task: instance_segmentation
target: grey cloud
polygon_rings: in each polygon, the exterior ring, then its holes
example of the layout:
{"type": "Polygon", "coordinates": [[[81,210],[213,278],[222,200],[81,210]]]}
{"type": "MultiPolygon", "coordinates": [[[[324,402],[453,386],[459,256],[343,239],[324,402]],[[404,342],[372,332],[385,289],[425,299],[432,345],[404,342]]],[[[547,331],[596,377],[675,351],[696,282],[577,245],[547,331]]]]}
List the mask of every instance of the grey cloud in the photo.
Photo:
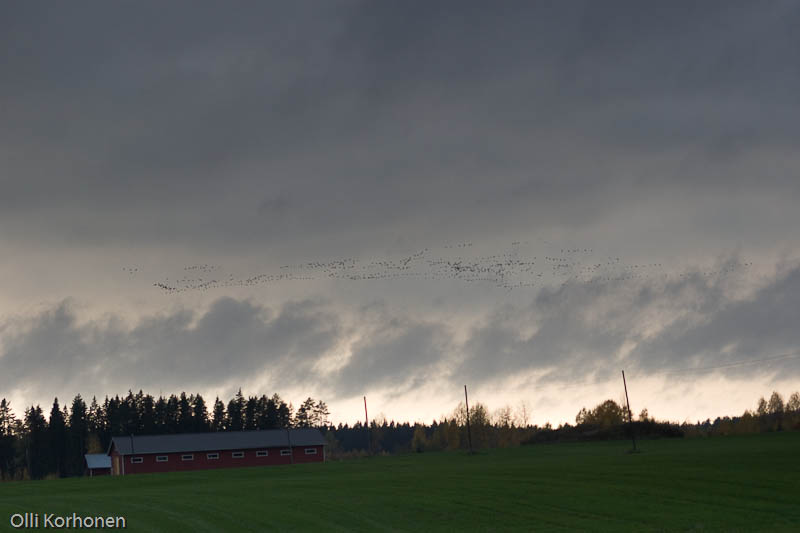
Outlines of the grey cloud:
{"type": "MultiPolygon", "coordinates": [[[[654,339],[641,344],[629,357],[646,371],[670,369],[682,367],[717,365],[740,361],[764,358],[789,353],[796,353],[800,340],[800,332],[796,326],[800,321],[800,315],[796,303],[800,297],[800,267],[796,267],[779,275],[771,283],[757,291],[752,297],[745,300],[731,301],[723,297],[707,296],[714,288],[709,286],[702,303],[698,320],[684,320],[674,323],[654,339]]],[[[784,361],[778,366],[762,366],[735,368],[727,372],[741,374],[762,371],[793,375],[800,371],[800,358],[784,361]]]]}
{"type": "MultiPolygon", "coordinates": [[[[513,239],[536,241],[531,253],[541,255],[545,241],[577,241],[619,255],[655,256],[690,263],[733,248],[771,260],[778,248],[797,250],[799,225],[798,132],[800,8],[795,2],[588,2],[342,2],[277,4],[242,2],[230,10],[215,2],[84,2],[66,5],[26,2],[4,7],[0,23],[0,107],[4,111],[0,131],[0,245],[11,273],[25,283],[15,298],[48,299],[52,286],[75,284],[74,296],[102,313],[108,306],[164,305],[159,292],[131,295],[139,278],[129,276],[119,293],[103,293],[114,258],[148,266],[147,278],[158,282],[184,258],[222,265],[243,278],[305,261],[404,254],[466,240],[490,254],[513,239]],[[70,273],[57,268],[69,256],[70,273]]],[[[86,376],[106,387],[199,386],[234,380],[268,369],[285,384],[311,380],[338,397],[357,387],[403,388],[432,377],[489,384],[520,371],[554,368],[552,380],[586,375],[622,363],[652,372],[782,351],[795,345],[794,274],[787,274],[743,302],[729,281],[697,272],[674,281],[576,284],[505,297],[488,288],[445,282],[380,284],[381,296],[398,306],[376,317],[352,308],[375,295],[377,284],[337,284],[333,279],[270,285],[282,299],[289,292],[324,294],[331,300],[264,306],[253,300],[218,299],[203,313],[187,310],[148,315],[130,327],[122,316],[82,323],[68,302],[19,324],[0,324],[3,342],[1,387],[78,387],[86,376]],[[314,364],[353,335],[361,335],[343,369],[323,376],[314,364]],[[635,342],[636,349],[618,362],[613,355],[635,342]]],[[[236,296],[268,287],[230,287],[236,296]]],[[[199,292],[175,296],[209,303],[199,292]]]]}
{"type": "MultiPolygon", "coordinates": [[[[527,305],[503,305],[469,325],[465,342],[455,341],[455,325],[446,321],[407,316],[382,305],[335,313],[321,301],[288,302],[275,311],[250,301],[219,298],[201,316],[186,310],[146,317],[131,328],[115,317],[79,323],[69,301],[30,319],[4,325],[1,388],[78,392],[100,383],[104,391],[129,388],[162,389],[218,387],[268,370],[276,383],[316,388],[336,400],[372,390],[399,391],[441,380],[491,386],[509,377],[532,370],[547,371],[540,383],[567,383],[613,376],[622,367],[639,375],[658,375],[688,368],[718,365],[792,352],[800,342],[796,302],[800,292],[800,267],[793,266],[745,298],[735,293],[742,280],[724,270],[737,262],[735,257],[720,262],[718,273],[688,272],[679,279],[573,283],[557,288],[539,290],[527,305]],[[357,338],[348,361],[338,370],[322,371],[315,365],[340,347],[351,334],[357,338]],[[633,342],[631,353],[620,353],[633,342]]],[[[720,370],[729,377],[776,371],[785,376],[800,373],[800,360],[790,359],[771,365],[736,367],[720,370]]]]}
{"type": "Polygon", "coordinates": [[[609,285],[574,284],[555,289],[542,289],[528,307],[521,308],[510,306],[493,315],[484,323],[473,328],[464,348],[465,358],[455,374],[465,379],[480,382],[487,382],[508,377],[520,372],[556,368],[554,379],[559,380],[585,376],[601,368],[608,359],[624,342],[627,334],[612,317],[622,309],[608,302],[609,297],[617,291],[609,285]],[[596,321],[590,320],[584,315],[589,308],[609,314],[596,321]],[[564,372],[569,368],[569,378],[564,372]]]}
{"type": "Polygon", "coordinates": [[[776,1],[767,7],[735,2],[646,6],[633,2],[510,3],[490,7],[481,2],[376,4],[369,2],[336,2],[318,6],[270,6],[249,2],[234,10],[218,10],[213,3],[108,5],[100,3],[66,7],[16,6],[3,20],[6,78],[0,97],[10,111],[0,131],[13,179],[2,181],[3,231],[7,239],[65,239],[70,242],[189,243],[193,245],[240,246],[263,241],[282,245],[310,232],[324,238],[358,231],[379,238],[389,230],[420,234],[433,224],[445,231],[479,231],[487,227],[584,227],[602,219],[604,214],[653,197],[665,179],[685,192],[732,183],[779,197],[798,193],[795,171],[761,172],[757,185],[746,169],[766,162],[753,151],[766,145],[789,152],[799,124],[792,101],[800,79],[790,51],[797,48],[797,6],[776,1]]]}
{"type": "Polygon", "coordinates": [[[441,371],[438,366],[449,357],[453,344],[446,325],[439,323],[397,318],[392,318],[385,322],[381,322],[365,331],[362,338],[352,347],[352,354],[346,365],[330,377],[330,385],[337,395],[353,396],[354,392],[380,389],[403,390],[411,384],[441,371]]]}
{"type": "Polygon", "coordinates": [[[340,322],[319,302],[289,302],[274,314],[268,309],[248,301],[220,298],[213,303],[208,311],[195,319],[195,314],[187,310],[144,318],[134,328],[128,328],[118,318],[80,323],[68,301],[29,320],[23,326],[3,337],[1,389],[10,389],[36,386],[55,391],[67,389],[80,392],[102,384],[102,390],[161,387],[165,389],[219,386],[231,381],[244,380],[265,371],[288,386],[311,381],[310,369],[316,361],[339,343],[342,332],[340,322]]]}
{"type": "MultiPolygon", "coordinates": [[[[589,376],[599,379],[618,371],[620,367],[650,375],[691,368],[712,366],[775,356],[796,351],[800,338],[797,328],[798,313],[795,304],[800,288],[800,267],[796,266],[747,298],[735,297],[736,278],[728,276],[724,269],[734,264],[736,258],[720,262],[720,271],[712,275],[698,271],[687,273],[680,279],[667,281],[633,281],[625,286],[589,283],[569,284],[557,289],[542,289],[529,307],[507,307],[473,328],[464,348],[465,357],[454,375],[476,382],[489,382],[529,370],[548,370],[542,382],[582,381],[589,376]],[[628,343],[635,343],[635,348],[621,360],[618,356],[628,343]],[[648,323],[656,323],[656,330],[652,330],[648,323]]],[[[721,370],[728,375],[780,371],[786,375],[800,371],[799,359],[784,361],[774,367],[744,366],[721,370]]]]}

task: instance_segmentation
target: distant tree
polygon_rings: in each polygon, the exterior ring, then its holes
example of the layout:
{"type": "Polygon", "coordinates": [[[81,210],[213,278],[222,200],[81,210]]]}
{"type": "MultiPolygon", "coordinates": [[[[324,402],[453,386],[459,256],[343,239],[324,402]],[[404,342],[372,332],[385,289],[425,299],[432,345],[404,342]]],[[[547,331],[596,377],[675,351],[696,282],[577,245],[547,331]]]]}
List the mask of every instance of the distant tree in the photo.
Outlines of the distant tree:
{"type": "Polygon", "coordinates": [[[97,434],[98,436],[104,432],[104,416],[101,408],[98,404],[96,397],[94,395],[93,397],[88,410],[88,432],[97,434]]]}
{"type": "Polygon", "coordinates": [[[489,444],[489,430],[491,423],[488,408],[480,402],[476,402],[475,404],[470,406],[470,410],[469,414],[473,444],[473,448],[480,449],[486,448],[489,444]]]}
{"type": "Polygon", "coordinates": [[[753,412],[749,410],[745,410],[735,427],[737,433],[744,434],[754,433],[758,432],[759,428],[757,419],[753,412]]]}
{"type": "Polygon", "coordinates": [[[413,451],[419,453],[426,451],[428,447],[428,439],[424,427],[420,425],[415,425],[411,446],[413,451]]]}
{"type": "Polygon", "coordinates": [[[269,400],[267,396],[262,394],[256,401],[255,414],[255,427],[260,430],[267,429],[267,420],[268,416],[267,414],[268,410],[269,400]]]}
{"type": "Polygon", "coordinates": [[[0,402],[0,481],[13,478],[15,471],[15,445],[16,438],[13,432],[16,421],[9,402],[4,398],[0,402]]]}
{"type": "Polygon", "coordinates": [[[24,417],[24,435],[23,439],[24,461],[28,475],[33,479],[41,479],[46,474],[47,470],[48,447],[47,444],[47,424],[42,411],[41,407],[37,405],[26,409],[24,417]]]}
{"type": "Polygon", "coordinates": [[[157,421],[155,409],[155,401],[151,394],[141,396],[140,405],[139,404],[140,413],[141,433],[148,435],[157,433],[157,421]]]}
{"type": "Polygon", "coordinates": [[[509,447],[518,443],[515,437],[516,433],[514,425],[514,419],[511,406],[507,406],[497,409],[493,417],[495,426],[493,446],[500,447],[509,447]]]}
{"type": "Polygon", "coordinates": [[[507,428],[513,426],[514,420],[511,407],[507,405],[496,410],[493,417],[495,424],[500,427],[507,428]]]}
{"type": "Polygon", "coordinates": [[[330,413],[328,407],[324,401],[319,400],[314,407],[314,416],[315,426],[320,428],[324,428],[330,425],[329,417],[330,413]]]}
{"type": "Polygon", "coordinates": [[[283,402],[278,394],[275,394],[267,400],[265,413],[264,414],[263,429],[274,429],[284,427],[281,423],[279,410],[280,406],[283,402]]]}
{"type": "Polygon", "coordinates": [[[314,416],[315,401],[309,396],[301,405],[298,409],[295,416],[295,426],[297,427],[304,428],[313,426],[315,421],[314,416]]]}
{"type": "Polygon", "coordinates": [[[781,415],[784,411],[784,402],[782,396],[776,391],[774,391],[771,396],[767,405],[767,412],[770,414],[781,415]]]}
{"type": "Polygon", "coordinates": [[[14,415],[11,410],[10,403],[4,397],[0,402],[0,436],[11,435],[11,431],[14,424],[14,415]]]}
{"type": "Polygon", "coordinates": [[[289,428],[294,426],[294,410],[291,403],[287,404],[281,400],[279,396],[276,393],[272,398],[278,398],[278,428],[289,428]]]}
{"type": "Polygon", "coordinates": [[[334,431],[327,431],[324,436],[326,444],[326,452],[331,455],[335,455],[339,452],[341,448],[339,440],[338,440],[334,431]]]}
{"type": "Polygon", "coordinates": [[[517,427],[528,427],[530,420],[531,413],[527,403],[525,400],[521,400],[517,406],[515,412],[515,423],[517,427]]]}
{"type": "Polygon", "coordinates": [[[646,421],[651,420],[649,413],[647,408],[643,408],[639,415],[638,419],[641,421],[646,421]]]}
{"type": "Polygon", "coordinates": [[[170,434],[178,433],[180,430],[180,407],[178,397],[173,394],[172,393],[166,401],[165,416],[165,421],[164,432],[170,434]]]}
{"type": "Polygon", "coordinates": [[[144,433],[144,423],[143,419],[145,395],[141,389],[134,395],[129,392],[129,397],[127,400],[131,406],[130,410],[131,414],[131,418],[130,422],[132,433],[140,434],[144,433]]]}
{"type": "MultiPolygon", "coordinates": [[[[113,412],[115,413],[114,422],[111,426],[113,430],[112,432],[112,436],[119,435],[127,435],[131,434],[130,427],[132,418],[130,410],[131,411],[132,404],[124,398],[121,399],[116,396],[111,402],[116,403],[117,409],[113,412]]],[[[128,395],[131,395],[130,390],[128,395]]]]}
{"type": "Polygon", "coordinates": [[[258,397],[252,396],[246,400],[244,411],[244,430],[253,430],[257,429],[258,397]]]}
{"type": "Polygon", "coordinates": [[[79,393],[73,400],[71,407],[67,432],[68,436],[67,441],[66,475],[79,475],[83,472],[84,466],[84,454],[87,453],[87,442],[89,434],[89,426],[87,408],[85,403],[79,393]]]}
{"type": "Polygon", "coordinates": [[[786,411],[795,412],[800,411],[800,392],[795,392],[791,394],[786,405],[786,411]]]}
{"type": "Polygon", "coordinates": [[[222,401],[217,396],[214,403],[213,412],[211,427],[212,431],[222,431],[226,429],[226,416],[225,407],[222,401]]]}
{"type": "Polygon", "coordinates": [[[240,388],[233,399],[230,400],[227,407],[227,429],[231,431],[239,431],[243,430],[244,424],[244,412],[245,402],[244,397],[240,388]]]}
{"type": "Polygon", "coordinates": [[[187,433],[191,432],[193,426],[192,415],[193,414],[192,409],[191,400],[187,397],[185,392],[181,392],[178,402],[178,416],[177,433],[187,433]]]}
{"type": "Polygon", "coordinates": [[[370,448],[370,453],[378,453],[386,450],[385,442],[385,438],[387,431],[388,423],[384,414],[380,413],[376,418],[372,420],[369,426],[370,448]]]}
{"type": "Polygon", "coordinates": [[[466,426],[467,412],[465,402],[459,402],[458,406],[455,409],[452,414],[452,418],[458,426],[466,426]]]}
{"type": "Polygon", "coordinates": [[[466,422],[467,416],[467,410],[464,402],[460,402],[453,413],[453,419],[458,426],[463,434],[463,439],[459,439],[464,446],[468,445],[469,434],[471,433],[473,448],[485,448],[488,444],[488,428],[490,425],[490,420],[486,406],[478,401],[469,406],[469,417],[470,425],[468,434],[466,422]]]}
{"type": "Polygon", "coordinates": [[[620,404],[610,399],[601,403],[592,410],[581,409],[576,416],[576,424],[580,425],[583,424],[597,425],[607,427],[622,424],[626,419],[627,412],[620,404]]]}
{"type": "Polygon", "coordinates": [[[762,396],[758,401],[756,412],[757,416],[762,417],[766,415],[768,413],[768,409],[767,402],[762,396]]]}
{"type": "Polygon", "coordinates": [[[155,434],[163,434],[167,433],[168,409],[168,404],[167,400],[161,394],[154,404],[154,408],[155,434]]]}
{"type": "Polygon", "coordinates": [[[104,446],[109,444],[112,436],[121,434],[122,426],[119,419],[119,398],[116,396],[112,398],[106,397],[103,405],[101,409],[102,422],[101,423],[102,428],[101,439],[104,446]]]}
{"type": "Polygon", "coordinates": [[[56,397],[51,409],[49,422],[47,430],[47,446],[48,452],[47,470],[61,477],[65,474],[66,450],[66,422],[56,397]]]}
{"type": "Polygon", "coordinates": [[[462,429],[464,424],[459,424],[456,418],[452,418],[449,420],[445,419],[444,423],[441,426],[443,431],[442,435],[445,445],[445,449],[454,450],[466,447],[467,443],[467,436],[462,429]]]}
{"type": "Polygon", "coordinates": [[[124,401],[120,405],[120,418],[122,423],[121,434],[128,435],[141,433],[141,422],[139,405],[141,400],[141,396],[135,395],[130,389],[124,401]]]}
{"type": "Polygon", "coordinates": [[[194,396],[192,403],[192,426],[191,430],[194,432],[207,432],[209,428],[208,411],[204,400],[200,394],[194,396]]]}

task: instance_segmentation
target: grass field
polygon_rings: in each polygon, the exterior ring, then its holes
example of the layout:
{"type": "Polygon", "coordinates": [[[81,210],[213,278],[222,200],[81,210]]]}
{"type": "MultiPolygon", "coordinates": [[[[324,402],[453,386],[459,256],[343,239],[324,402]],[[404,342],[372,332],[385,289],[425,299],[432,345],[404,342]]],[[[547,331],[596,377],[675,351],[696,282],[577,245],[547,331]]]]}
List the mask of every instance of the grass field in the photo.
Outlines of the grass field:
{"type": "Polygon", "coordinates": [[[24,512],[89,515],[123,515],[131,531],[427,531],[558,530],[683,531],[800,531],[800,432],[748,436],[650,441],[641,442],[642,454],[628,454],[628,442],[538,445],[468,455],[460,452],[420,454],[317,464],[109,478],[51,480],[0,484],[0,529],[10,530],[9,515],[24,512]]]}

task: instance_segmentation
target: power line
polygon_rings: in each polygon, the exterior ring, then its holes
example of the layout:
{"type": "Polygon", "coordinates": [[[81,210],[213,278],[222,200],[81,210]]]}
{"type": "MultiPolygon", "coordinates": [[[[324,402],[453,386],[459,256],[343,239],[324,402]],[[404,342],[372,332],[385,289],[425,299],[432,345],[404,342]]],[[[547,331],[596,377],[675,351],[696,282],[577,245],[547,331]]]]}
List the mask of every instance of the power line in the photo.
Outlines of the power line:
{"type": "MultiPolygon", "coordinates": [[[[658,371],[647,373],[638,374],[634,373],[632,377],[649,377],[666,376],[714,370],[726,368],[779,361],[800,358],[800,350],[796,351],[762,358],[742,360],[723,364],[700,367],[689,367],[681,369],[669,371],[658,371]]],[[[598,385],[602,385],[617,381],[618,377],[610,377],[606,379],[574,381],[567,380],[559,382],[542,383],[542,377],[533,384],[538,388],[548,388],[557,387],[560,389],[569,389],[589,387],[598,385]]]]}
{"type": "Polygon", "coordinates": [[[692,372],[698,372],[753,364],[800,358],[800,351],[797,351],[779,355],[756,359],[743,360],[734,362],[717,365],[702,367],[687,368],[666,372],[657,372],[658,375],[671,375],[692,372]]]}

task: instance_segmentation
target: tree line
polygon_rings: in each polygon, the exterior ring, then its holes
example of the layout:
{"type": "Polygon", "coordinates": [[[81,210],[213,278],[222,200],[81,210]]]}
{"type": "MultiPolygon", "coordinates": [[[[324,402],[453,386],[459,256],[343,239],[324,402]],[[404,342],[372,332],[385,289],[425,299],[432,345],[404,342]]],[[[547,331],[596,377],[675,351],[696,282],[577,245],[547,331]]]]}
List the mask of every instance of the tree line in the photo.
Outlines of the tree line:
{"type": "MultiPolygon", "coordinates": [[[[491,416],[485,405],[478,403],[470,408],[469,417],[473,449],[480,449],[562,441],[628,439],[632,425],[637,438],[689,437],[791,430],[800,430],[800,392],[792,393],[786,402],[778,392],[773,392],[769,399],[759,398],[755,409],[746,411],[739,417],[725,417],[693,423],[680,423],[655,419],[646,408],[628,418],[628,411],[624,403],[608,399],[591,408],[582,407],[575,416],[575,425],[567,423],[554,427],[548,422],[541,426],[528,424],[529,413],[523,404],[515,413],[509,406],[496,410],[491,416]]],[[[469,445],[465,407],[462,402],[452,413],[429,425],[390,422],[380,416],[367,426],[360,423],[329,428],[327,435],[330,456],[343,458],[372,453],[397,453],[468,449],[469,445]]]]}
{"type": "Polygon", "coordinates": [[[50,476],[57,477],[81,475],[85,468],[84,453],[105,453],[113,436],[136,434],[168,434],[219,431],[233,431],[298,427],[328,427],[329,410],[324,401],[307,398],[296,411],[277,394],[245,397],[240,389],[226,404],[217,397],[209,410],[201,394],[160,396],[156,399],[150,394],[128,392],[126,397],[107,397],[101,405],[94,396],[88,407],[79,393],[68,407],[55,399],[47,417],[39,405],[27,407],[22,418],[17,418],[6,398],[0,399],[0,479],[39,479],[50,476]]]}
{"type": "Polygon", "coordinates": [[[773,391],[768,401],[763,396],[757,401],[756,408],[752,410],[748,409],[739,417],[718,417],[713,421],[709,419],[695,424],[687,424],[683,426],[688,436],[702,436],[744,434],[791,430],[800,430],[800,392],[793,392],[786,401],[778,391],[773,391]]]}
{"type": "MultiPolygon", "coordinates": [[[[719,417],[713,422],[709,419],[704,422],[684,423],[680,425],[683,431],[693,434],[704,429],[716,428],[715,434],[748,433],[787,430],[800,430],[800,392],[793,392],[786,402],[780,392],[774,391],[768,400],[761,396],[754,410],[746,409],[740,417],[719,417]]],[[[628,422],[628,411],[623,405],[609,399],[591,409],[582,408],[576,416],[576,427],[591,426],[608,427],[621,425],[628,422]]],[[[636,418],[630,417],[639,422],[654,421],[645,407],[636,418]]]]}
{"type": "Polygon", "coordinates": [[[465,404],[461,402],[452,412],[428,424],[388,421],[382,414],[366,425],[359,422],[352,426],[340,424],[336,427],[330,427],[326,435],[329,456],[335,459],[372,454],[442,451],[449,450],[467,450],[470,446],[476,450],[492,448],[518,446],[538,428],[529,424],[530,411],[525,402],[521,402],[516,409],[506,406],[491,413],[485,404],[478,402],[470,406],[468,418],[465,404]],[[466,423],[469,417],[469,432],[466,423]]]}
{"type": "Polygon", "coordinates": [[[767,401],[763,396],[758,401],[755,410],[746,409],[742,415],[737,417],[718,417],[713,421],[709,419],[693,423],[685,422],[681,424],[668,421],[659,421],[650,416],[647,408],[642,409],[638,416],[629,415],[625,406],[610,399],[604,401],[591,409],[581,408],[575,417],[575,425],[564,424],[555,429],[547,427],[539,428],[522,443],[529,444],[547,442],[584,440],[603,440],[629,437],[632,429],[638,438],[683,437],[742,434],[789,430],[800,430],[800,392],[793,392],[786,402],[781,394],[775,390],[767,401]]]}
{"type": "MultiPolygon", "coordinates": [[[[162,434],[194,432],[316,427],[324,432],[330,457],[341,458],[371,454],[421,452],[467,449],[481,449],[560,441],[626,438],[629,430],[628,412],[624,404],[608,399],[591,409],[583,408],[576,414],[575,425],[563,424],[554,429],[548,422],[542,426],[529,425],[530,411],[523,401],[514,411],[509,405],[490,413],[487,407],[479,402],[469,408],[469,417],[463,402],[451,413],[429,424],[388,421],[382,414],[368,423],[330,425],[327,404],[308,397],[296,410],[276,394],[245,397],[240,390],[226,404],[217,397],[209,410],[200,394],[159,397],[129,391],[126,397],[106,398],[101,406],[94,397],[88,407],[79,395],[74,398],[70,407],[61,407],[56,398],[47,418],[39,406],[28,407],[21,419],[16,419],[6,399],[0,400],[0,479],[18,479],[81,475],[84,468],[83,453],[105,453],[113,435],[162,434]]],[[[646,408],[633,418],[634,430],[639,437],[673,437],[763,432],[800,429],[800,393],[794,392],[786,402],[779,393],[773,392],[769,399],[760,398],[754,410],[746,410],[741,417],[726,417],[693,424],[654,420],[646,408]]]]}

